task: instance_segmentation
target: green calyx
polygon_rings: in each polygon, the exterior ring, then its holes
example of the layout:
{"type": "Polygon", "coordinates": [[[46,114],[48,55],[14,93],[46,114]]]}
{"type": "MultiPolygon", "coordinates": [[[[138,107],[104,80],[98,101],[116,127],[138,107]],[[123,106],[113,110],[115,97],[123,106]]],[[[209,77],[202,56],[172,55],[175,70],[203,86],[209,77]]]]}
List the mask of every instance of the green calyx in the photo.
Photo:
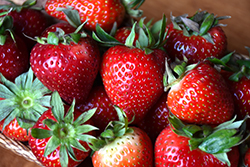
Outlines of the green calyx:
{"type": "Polygon", "coordinates": [[[68,45],[72,42],[76,43],[77,44],[81,38],[87,37],[87,34],[83,32],[80,33],[82,27],[87,23],[85,22],[79,26],[74,33],[66,34],[65,33],[61,28],[57,28],[55,32],[49,32],[48,36],[46,37],[35,37],[35,39],[31,38],[32,39],[43,45],[48,44],[55,45],[59,45],[59,43],[66,45],[68,45]]]}
{"type": "Polygon", "coordinates": [[[96,32],[97,33],[93,32],[92,37],[103,46],[108,47],[110,47],[118,45],[124,45],[128,47],[132,47],[137,48],[144,50],[146,54],[148,54],[152,53],[152,49],[155,49],[160,48],[165,44],[167,32],[165,32],[166,22],[166,18],[164,14],[162,21],[156,25],[160,25],[160,31],[157,32],[157,36],[156,34],[152,32],[151,21],[150,22],[146,24],[144,23],[145,19],[145,18],[140,19],[140,21],[134,23],[131,29],[131,32],[127,38],[125,44],[121,43],[112,36],[115,32],[114,28],[112,31],[111,30],[112,34],[109,34],[106,32],[97,24],[96,28],[96,32]],[[139,37],[134,47],[134,42],[136,34],[137,32],[139,35],[139,37]]]}
{"type": "Polygon", "coordinates": [[[188,72],[196,67],[199,63],[198,63],[187,65],[187,61],[188,61],[186,57],[182,58],[185,60],[181,61],[180,60],[176,58],[175,62],[171,63],[173,64],[168,64],[167,59],[165,62],[165,67],[166,69],[163,78],[164,91],[167,92],[170,88],[176,84],[178,84],[182,79],[188,72]]]}
{"type": "Polygon", "coordinates": [[[93,136],[86,133],[99,129],[89,124],[84,124],[95,114],[96,108],[90,110],[81,114],[79,117],[74,120],[74,114],[75,100],[73,101],[71,106],[65,114],[65,110],[64,105],[58,93],[59,92],[53,92],[51,99],[52,112],[54,117],[55,117],[56,121],[50,119],[46,119],[42,122],[50,129],[48,130],[36,128],[31,130],[31,135],[35,138],[39,139],[50,138],[45,149],[44,153],[44,157],[46,157],[53,152],[56,148],[60,146],[60,162],[62,167],[67,167],[69,162],[68,156],[75,161],[81,161],[76,158],[73,148],[79,149],[84,152],[88,152],[88,150],[82,146],[82,144],[78,141],[83,141],[87,143],[92,148],[92,141],[97,139],[93,136]]]}
{"type": "Polygon", "coordinates": [[[93,141],[92,149],[93,151],[97,151],[115,140],[115,139],[123,136],[127,133],[132,133],[133,131],[133,129],[129,127],[129,123],[130,124],[133,122],[134,118],[129,122],[128,123],[128,119],[125,113],[122,109],[117,106],[114,106],[115,109],[118,115],[119,120],[117,121],[112,121],[107,125],[105,129],[96,140],[93,141]]]}
{"type": "Polygon", "coordinates": [[[1,5],[0,8],[1,9],[5,10],[9,12],[14,11],[19,12],[23,9],[28,9],[26,8],[37,10],[41,10],[42,8],[37,7],[33,6],[36,5],[37,1],[35,0],[27,0],[21,5],[17,4],[10,0],[5,0],[5,1],[10,3],[10,5],[1,5]]]}
{"type": "MultiPolygon", "coordinates": [[[[233,52],[231,52],[220,59],[216,58],[208,58],[208,60],[214,64],[216,69],[220,70],[218,71],[223,70],[228,71],[234,73],[229,77],[229,81],[230,80],[237,82],[243,77],[245,77],[248,79],[250,79],[250,59],[236,54],[233,52]]],[[[248,49],[250,54],[250,48],[246,47],[246,49],[248,49]]]]}
{"type": "Polygon", "coordinates": [[[0,121],[4,120],[3,129],[14,119],[16,118],[19,124],[22,128],[27,129],[31,128],[38,119],[43,113],[43,112],[47,110],[50,105],[49,100],[50,102],[50,95],[51,91],[44,86],[36,77],[34,80],[34,75],[30,67],[28,72],[22,74],[16,78],[14,83],[8,80],[1,74],[0,75],[1,80],[0,89],[0,97],[4,99],[0,101],[0,121]]]}
{"type": "Polygon", "coordinates": [[[175,29],[182,30],[184,35],[189,37],[193,35],[200,36],[201,36],[211,43],[215,43],[214,42],[211,36],[208,32],[212,27],[219,26],[226,26],[222,24],[219,24],[219,21],[225,19],[230,18],[230,16],[228,16],[216,17],[212,12],[211,14],[205,11],[197,11],[196,14],[191,17],[187,17],[189,16],[186,14],[176,17],[175,17],[171,15],[171,20],[173,24],[175,29]]]}
{"type": "Polygon", "coordinates": [[[202,126],[190,124],[185,124],[175,116],[172,114],[169,115],[169,120],[172,130],[178,135],[184,136],[189,138],[189,146],[191,150],[199,149],[207,153],[212,154],[218,159],[222,162],[230,166],[230,162],[228,158],[227,154],[231,149],[232,147],[237,146],[243,143],[247,139],[248,139],[250,135],[246,133],[246,120],[250,117],[246,116],[244,120],[235,121],[236,117],[229,121],[223,123],[215,127],[214,128],[208,125],[202,125],[202,126]]]}
{"type": "Polygon", "coordinates": [[[126,11],[129,15],[130,16],[134,18],[138,18],[142,16],[143,15],[143,11],[139,9],[142,4],[143,4],[145,0],[123,0],[121,1],[124,6],[126,10],[126,11]]]}

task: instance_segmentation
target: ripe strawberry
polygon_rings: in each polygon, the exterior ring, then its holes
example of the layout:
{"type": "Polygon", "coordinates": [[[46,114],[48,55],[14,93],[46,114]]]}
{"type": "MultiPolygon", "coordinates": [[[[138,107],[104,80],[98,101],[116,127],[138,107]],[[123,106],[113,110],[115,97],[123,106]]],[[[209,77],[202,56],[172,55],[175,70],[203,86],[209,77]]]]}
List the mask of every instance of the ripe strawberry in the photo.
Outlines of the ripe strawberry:
{"type": "Polygon", "coordinates": [[[164,92],[157,102],[149,111],[141,122],[138,123],[139,128],[140,128],[146,132],[150,138],[152,142],[156,142],[155,141],[157,137],[163,129],[164,129],[169,125],[168,118],[169,114],[169,110],[166,102],[168,93],[164,92]]]}
{"type": "Polygon", "coordinates": [[[134,24],[131,33],[124,44],[122,44],[114,38],[106,33],[97,26],[97,36],[94,32],[93,38],[107,46],[112,46],[104,53],[101,66],[101,71],[100,71],[105,89],[112,103],[118,106],[124,110],[130,121],[135,114],[135,119],[134,123],[138,123],[156,102],[163,92],[163,84],[162,80],[163,76],[164,62],[167,56],[165,52],[157,48],[162,43],[154,41],[150,33],[148,38],[142,28],[140,31],[139,39],[137,42],[137,47],[133,46],[135,35],[135,28],[136,24],[134,24]],[[113,39],[110,41],[105,41],[105,39],[113,39]],[[151,46],[154,49],[150,49],[151,46]],[[111,45],[115,44],[115,46],[111,45]]]}
{"type": "Polygon", "coordinates": [[[153,167],[153,147],[150,139],[145,132],[140,129],[136,127],[129,127],[128,123],[128,119],[123,111],[115,105],[115,107],[119,116],[119,121],[114,121],[109,124],[106,129],[101,135],[96,142],[93,142],[93,148],[95,152],[92,157],[92,162],[94,167],[98,167],[103,166],[101,167],[118,166],[142,166],[153,167]]]}
{"type": "Polygon", "coordinates": [[[11,16],[0,17],[0,30],[1,28],[0,37],[0,72],[9,80],[14,81],[16,77],[23,73],[28,71],[29,67],[29,54],[27,50],[27,46],[21,38],[14,34],[12,30],[13,26],[13,20],[11,16]]]}
{"type": "Polygon", "coordinates": [[[178,70],[184,67],[181,65],[177,65],[174,69],[180,77],[177,80],[172,74],[171,70],[167,70],[168,80],[168,84],[164,83],[166,85],[166,89],[170,88],[168,95],[167,101],[170,111],[180,119],[186,122],[198,124],[210,124],[216,125],[231,119],[234,113],[234,109],[233,98],[231,93],[224,79],[218,71],[206,62],[201,62],[189,69],[190,67],[185,68],[190,70],[178,70]]]}
{"type": "Polygon", "coordinates": [[[205,125],[201,126],[194,125],[188,124],[184,124],[179,120],[175,117],[170,116],[171,125],[166,127],[160,134],[157,138],[155,145],[155,167],[165,167],[169,166],[186,167],[195,167],[199,166],[210,167],[227,167],[229,166],[234,167],[238,167],[239,157],[239,150],[238,146],[241,142],[245,140],[243,135],[244,131],[239,130],[243,126],[242,121],[235,122],[234,119],[224,123],[214,128],[205,125]],[[239,125],[235,126],[234,125],[239,123],[239,125]]]}
{"type": "Polygon", "coordinates": [[[215,57],[220,58],[224,56],[227,50],[227,38],[219,23],[219,20],[224,19],[229,17],[215,17],[214,14],[211,14],[205,11],[199,11],[193,16],[188,18],[186,14],[178,17],[171,17],[172,22],[167,27],[168,32],[167,41],[164,47],[169,55],[171,56],[171,60],[173,61],[177,58],[182,60],[184,55],[188,60],[188,64],[196,63],[209,57],[215,57]]]}
{"type": "Polygon", "coordinates": [[[5,78],[2,74],[0,75],[2,84],[0,84],[1,89],[0,90],[0,98],[1,96],[0,105],[1,105],[0,112],[1,117],[0,118],[0,129],[6,136],[15,140],[23,141],[27,141],[29,136],[29,130],[34,124],[42,114],[50,105],[49,103],[50,99],[50,95],[46,95],[50,93],[50,92],[38,79],[34,79],[32,70],[31,69],[26,73],[22,74],[15,79],[15,84],[5,78]]]}
{"type": "Polygon", "coordinates": [[[93,87],[86,101],[82,102],[84,103],[76,106],[76,107],[82,111],[84,112],[91,109],[96,108],[97,108],[95,115],[92,118],[93,121],[95,126],[99,128],[99,133],[103,132],[105,128],[111,120],[112,121],[118,120],[118,117],[115,109],[109,98],[110,97],[108,97],[103,85],[98,85],[93,87]]]}
{"type": "MultiPolygon", "coordinates": [[[[250,97],[249,93],[250,89],[250,64],[249,66],[250,61],[248,57],[247,59],[242,56],[237,55],[232,53],[229,53],[229,54],[221,58],[220,60],[215,58],[209,60],[212,62],[216,65],[216,67],[221,69],[221,73],[224,78],[226,81],[230,91],[233,95],[234,104],[235,108],[235,112],[239,119],[243,119],[246,115],[250,115],[250,102],[249,104],[250,97]]],[[[248,128],[250,128],[250,120],[247,121],[248,128]]]]}
{"type": "Polygon", "coordinates": [[[78,110],[74,110],[75,100],[70,107],[63,104],[58,92],[53,92],[51,100],[51,104],[52,108],[50,108],[46,111],[43,114],[38,120],[31,130],[31,136],[29,140],[29,145],[33,153],[37,158],[44,166],[63,167],[75,167],[81,163],[89,155],[91,150],[89,145],[90,145],[92,139],[95,139],[94,132],[97,128],[91,125],[91,118],[95,112],[96,109],[89,110],[88,112],[82,113],[78,110]]]}
{"type": "Polygon", "coordinates": [[[14,27],[14,32],[23,39],[27,46],[28,46],[29,50],[35,45],[35,41],[31,40],[23,35],[24,34],[30,37],[40,36],[43,31],[47,28],[48,24],[49,24],[45,15],[41,10],[33,6],[36,4],[36,0],[27,0],[21,5],[15,4],[14,2],[10,1],[8,1],[12,3],[9,5],[2,5],[0,9],[1,12],[6,11],[4,12],[10,11],[6,14],[13,17],[14,23],[13,21],[14,27]]]}
{"type": "Polygon", "coordinates": [[[47,38],[42,37],[39,41],[46,40],[41,43],[37,43],[34,47],[31,52],[30,58],[30,62],[31,66],[39,80],[52,91],[58,91],[60,95],[67,103],[71,103],[75,97],[77,103],[84,101],[88,96],[98,72],[99,68],[100,60],[100,54],[99,49],[96,43],[92,38],[88,36],[84,37],[79,33],[77,33],[78,29],[73,33],[67,34],[61,29],[57,27],[57,32],[50,32],[47,38]]]}
{"type": "Polygon", "coordinates": [[[78,11],[80,15],[81,22],[85,22],[88,18],[88,22],[86,24],[85,28],[89,30],[94,31],[97,23],[106,31],[110,32],[115,22],[117,23],[118,27],[121,25],[125,16],[126,10],[132,15],[137,17],[138,16],[136,15],[141,16],[141,11],[133,9],[131,9],[135,6],[139,7],[142,3],[144,1],[136,1],[132,0],[128,1],[112,0],[101,0],[94,2],[91,0],[84,1],[78,0],[74,1],[64,0],[47,0],[45,6],[45,10],[48,14],[61,20],[66,20],[66,18],[64,14],[63,15],[63,11],[71,10],[73,9],[78,11]],[[67,9],[68,5],[69,6],[71,7],[67,9]]]}

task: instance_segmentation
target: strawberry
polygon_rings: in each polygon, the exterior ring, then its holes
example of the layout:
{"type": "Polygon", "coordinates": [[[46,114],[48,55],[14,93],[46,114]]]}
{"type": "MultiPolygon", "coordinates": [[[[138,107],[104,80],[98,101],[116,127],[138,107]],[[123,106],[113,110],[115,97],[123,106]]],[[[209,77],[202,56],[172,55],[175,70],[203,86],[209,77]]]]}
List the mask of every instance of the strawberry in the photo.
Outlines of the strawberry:
{"type": "MultiPolygon", "coordinates": [[[[239,119],[243,119],[246,115],[250,115],[250,105],[249,101],[250,97],[249,93],[250,89],[250,64],[249,66],[250,61],[249,58],[246,58],[242,56],[237,55],[232,52],[225,56],[220,59],[214,58],[208,59],[215,64],[216,68],[220,69],[222,75],[226,81],[231,93],[233,94],[234,105],[235,107],[235,112],[239,119]]],[[[247,123],[249,129],[250,127],[250,121],[248,119],[247,123]]],[[[250,48],[246,47],[248,48],[250,54],[250,48]]]]}
{"type": "Polygon", "coordinates": [[[150,139],[145,132],[140,129],[136,127],[130,127],[128,121],[126,114],[118,106],[114,106],[116,110],[119,117],[119,121],[113,121],[107,126],[105,130],[95,142],[93,142],[93,148],[94,152],[92,158],[92,162],[94,167],[98,167],[103,166],[101,167],[118,166],[142,166],[153,167],[153,147],[150,139]]]}
{"type": "Polygon", "coordinates": [[[97,2],[90,0],[83,1],[79,0],[74,1],[66,0],[47,0],[45,6],[45,11],[50,15],[61,20],[66,20],[66,16],[62,13],[64,12],[68,12],[68,10],[76,10],[79,12],[81,21],[82,23],[86,21],[88,18],[88,22],[87,22],[85,27],[83,28],[90,30],[90,31],[94,31],[97,23],[106,31],[110,32],[112,28],[115,22],[116,24],[117,22],[118,27],[122,24],[123,20],[124,20],[126,11],[133,16],[138,17],[142,15],[141,11],[140,10],[132,9],[136,6],[139,7],[143,2],[143,0],[136,1],[134,0],[125,1],[125,0],[121,2],[120,0],[101,0],[97,2]]]}
{"type": "MultiPolygon", "coordinates": [[[[136,43],[138,46],[133,46],[135,35],[135,30],[136,22],[133,26],[132,30],[124,45],[111,36],[107,36],[108,34],[99,26],[97,26],[97,34],[93,33],[93,38],[100,42],[106,46],[112,46],[104,53],[100,71],[105,89],[112,103],[118,106],[124,110],[130,121],[135,114],[135,119],[134,123],[138,123],[156,102],[163,92],[163,80],[162,82],[165,57],[167,57],[166,53],[158,48],[161,43],[161,39],[157,42],[155,41],[146,26],[140,29],[141,35],[136,43]],[[148,38],[143,29],[146,28],[149,34],[148,38]],[[112,39],[109,41],[105,41],[105,39],[112,39]],[[154,49],[150,49],[151,46],[154,49]]],[[[158,36],[164,36],[162,33],[158,36]]]]}
{"type": "Polygon", "coordinates": [[[81,163],[90,153],[90,144],[92,139],[95,139],[94,134],[94,130],[97,130],[97,128],[91,125],[91,118],[95,112],[96,108],[83,113],[78,110],[74,109],[75,105],[75,100],[70,107],[63,104],[58,92],[53,92],[51,100],[51,106],[53,106],[43,113],[31,130],[31,136],[29,140],[29,145],[33,153],[41,163],[45,166],[62,167],[75,167],[81,163]]]}
{"type": "Polygon", "coordinates": [[[178,16],[178,17],[171,16],[171,22],[166,28],[168,31],[167,41],[164,47],[169,55],[171,56],[171,60],[173,61],[177,58],[182,60],[184,55],[188,59],[188,63],[192,64],[205,59],[208,57],[215,57],[220,58],[224,56],[227,50],[227,38],[219,23],[219,20],[229,18],[228,16],[222,17],[217,17],[205,11],[199,11],[191,17],[187,17],[187,15],[178,16]]]}
{"type": "Polygon", "coordinates": [[[27,72],[22,74],[16,78],[14,83],[8,80],[1,74],[1,80],[2,84],[0,84],[1,89],[0,90],[0,98],[1,96],[0,105],[1,105],[0,112],[1,117],[0,118],[0,129],[6,136],[15,140],[24,141],[28,141],[29,135],[28,131],[34,124],[42,114],[44,112],[45,112],[50,105],[49,103],[50,99],[50,94],[49,96],[50,91],[36,78],[34,79],[32,70],[31,69],[27,72]]]}
{"type": "Polygon", "coordinates": [[[167,101],[168,93],[164,92],[157,102],[149,111],[146,115],[143,120],[138,123],[139,128],[140,128],[146,132],[151,139],[152,142],[156,142],[155,141],[160,132],[167,127],[169,123],[168,121],[169,111],[166,101],[167,101]]]}
{"type": "Polygon", "coordinates": [[[77,33],[81,28],[77,29],[74,33],[66,34],[62,29],[58,28],[56,32],[50,32],[47,38],[45,36],[37,40],[42,43],[37,43],[34,47],[31,52],[30,58],[30,62],[31,66],[39,80],[52,91],[58,91],[60,95],[67,103],[71,103],[75,97],[77,103],[84,101],[88,96],[98,72],[99,68],[100,60],[100,54],[99,49],[96,43],[92,38],[85,34],[77,33]]]}
{"type": "Polygon", "coordinates": [[[16,77],[23,73],[28,71],[29,67],[29,54],[27,50],[27,47],[23,40],[15,34],[14,35],[13,28],[13,20],[11,16],[5,16],[0,18],[0,30],[1,28],[0,37],[0,63],[0,72],[9,80],[14,81],[16,77]]]}
{"type": "Polygon", "coordinates": [[[182,167],[194,167],[198,166],[211,167],[227,167],[229,166],[234,167],[238,167],[239,157],[239,150],[238,145],[246,139],[243,134],[245,133],[244,130],[240,130],[243,125],[245,120],[235,121],[235,118],[229,121],[219,125],[213,128],[210,126],[204,125],[200,126],[188,124],[185,124],[176,117],[172,115],[169,118],[171,125],[166,127],[160,134],[157,138],[155,145],[155,167],[175,166],[182,167]],[[237,127],[233,125],[238,124],[237,127]]]}
{"type": "Polygon", "coordinates": [[[15,3],[11,1],[7,1],[11,3],[10,5],[3,5],[0,7],[1,11],[6,11],[8,15],[13,17],[14,23],[13,21],[14,27],[14,32],[24,40],[30,50],[35,45],[35,41],[31,40],[28,38],[26,36],[32,37],[39,36],[40,36],[43,31],[47,28],[48,24],[49,24],[45,15],[39,8],[33,6],[36,4],[36,0],[27,0],[21,5],[15,4],[15,3]],[[27,35],[25,36],[23,35],[23,34],[27,35]]]}
{"type": "Polygon", "coordinates": [[[105,128],[108,124],[111,121],[118,120],[118,117],[116,111],[107,94],[105,90],[103,85],[98,85],[93,87],[86,101],[82,104],[77,105],[76,107],[82,111],[83,112],[84,112],[93,108],[97,108],[95,115],[92,118],[93,121],[95,126],[99,128],[99,131],[97,132],[103,132],[105,128]]]}
{"type": "Polygon", "coordinates": [[[216,125],[231,119],[234,113],[234,107],[232,94],[229,90],[228,86],[225,81],[221,74],[206,61],[197,64],[193,64],[185,68],[185,62],[180,65],[174,66],[174,74],[175,72],[180,76],[177,80],[169,67],[167,70],[166,75],[165,75],[168,81],[164,83],[166,90],[169,89],[167,101],[167,104],[171,112],[175,115],[180,119],[186,122],[198,124],[205,124],[216,125]]]}

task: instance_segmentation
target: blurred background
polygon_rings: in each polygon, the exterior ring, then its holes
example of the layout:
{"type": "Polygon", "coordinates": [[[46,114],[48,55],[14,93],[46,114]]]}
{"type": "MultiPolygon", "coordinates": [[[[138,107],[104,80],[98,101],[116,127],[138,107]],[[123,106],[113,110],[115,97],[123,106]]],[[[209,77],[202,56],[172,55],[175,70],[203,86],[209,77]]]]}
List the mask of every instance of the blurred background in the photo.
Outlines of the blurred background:
{"type": "MultiPolygon", "coordinates": [[[[145,2],[141,8],[144,12],[144,16],[149,20],[154,18],[154,21],[161,19],[164,13],[167,17],[170,23],[169,17],[171,12],[175,16],[181,15],[186,13],[191,16],[199,9],[205,10],[218,16],[223,16],[228,15],[232,18],[222,21],[223,24],[227,24],[227,26],[223,28],[228,38],[228,49],[231,51],[235,51],[243,54],[248,55],[248,53],[244,46],[250,46],[250,0],[239,0],[241,1],[233,0],[198,0],[200,1],[194,0],[145,0],[145,2]]],[[[10,151],[4,148],[0,147],[0,155],[1,159],[0,163],[0,167],[37,167],[37,165],[28,161],[23,158],[16,155],[10,151]]],[[[38,5],[42,5],[46,2],[44,0],[39,1],[38,5]]],[[[13,0],[21,4],[24,0],[13,0]]],[[[0,5],[5,3],[5,0],[0,0],[0,5]]]]}

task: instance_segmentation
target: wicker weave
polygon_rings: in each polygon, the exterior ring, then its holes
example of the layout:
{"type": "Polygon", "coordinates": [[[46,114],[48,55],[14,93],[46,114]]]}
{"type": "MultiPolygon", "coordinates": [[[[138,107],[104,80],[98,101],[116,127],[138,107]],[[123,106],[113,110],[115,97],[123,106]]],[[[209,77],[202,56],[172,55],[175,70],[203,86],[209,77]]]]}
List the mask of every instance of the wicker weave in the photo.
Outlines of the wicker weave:
{"type": "Polygon", "coordinates": [[[16,154],[23,157],[29,161],[34,162],[39,165],[42,166],[41,164],[36,158],[33,154],[29,147],[22,143],[18,141],[13,140],[7,137],[1,133],[0,134],[0,146],[9,150],[10,150],[16,154]]]}

